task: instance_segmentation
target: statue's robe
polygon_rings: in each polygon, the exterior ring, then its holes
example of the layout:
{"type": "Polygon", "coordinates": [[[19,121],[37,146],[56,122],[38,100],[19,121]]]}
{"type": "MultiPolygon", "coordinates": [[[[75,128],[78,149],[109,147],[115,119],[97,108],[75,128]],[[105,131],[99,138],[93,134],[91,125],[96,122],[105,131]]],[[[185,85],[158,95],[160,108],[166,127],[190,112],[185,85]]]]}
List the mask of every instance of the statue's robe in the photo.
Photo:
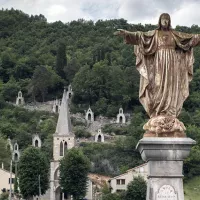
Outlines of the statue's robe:
{"type": "Polygon", "coordinates": [[[134,51],[136,55],[136,66],[140,74],[140,80],[139,99],[149,116],[152,117],[160,115],[165,115],[177,117],[180,113],[183,103],[189,94],[189,83],[192,79],[193,73],[193,67],[194,59],[192,47],[196,46],[200,44],[200,35],[196,34],[188,34],[174,31],[174,30],[165,31],[153,30],[155,31],[143,32],[125,32],[125,39],[126,43],[134,45],[134,51]]]}

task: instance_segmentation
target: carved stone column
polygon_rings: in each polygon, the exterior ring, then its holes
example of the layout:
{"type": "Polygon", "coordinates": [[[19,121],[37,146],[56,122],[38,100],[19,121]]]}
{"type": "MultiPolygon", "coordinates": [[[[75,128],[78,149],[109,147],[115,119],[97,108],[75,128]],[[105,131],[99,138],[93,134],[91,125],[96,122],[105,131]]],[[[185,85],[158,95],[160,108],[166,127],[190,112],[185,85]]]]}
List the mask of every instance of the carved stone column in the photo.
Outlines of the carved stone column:
{"type": "Polygon", "coordinates": [[[148,163],[148,174],[147,191],[147,195],[146,200],[184,200],[183,183],[183,176],[182,172],[183,168],[183,160],[188,157],[192,146],[197,142],[189,138],[185,138],[153,137],[147,137],[140,140],[136,148],[138,149],[142,157],[142,159],[148,163]]]}

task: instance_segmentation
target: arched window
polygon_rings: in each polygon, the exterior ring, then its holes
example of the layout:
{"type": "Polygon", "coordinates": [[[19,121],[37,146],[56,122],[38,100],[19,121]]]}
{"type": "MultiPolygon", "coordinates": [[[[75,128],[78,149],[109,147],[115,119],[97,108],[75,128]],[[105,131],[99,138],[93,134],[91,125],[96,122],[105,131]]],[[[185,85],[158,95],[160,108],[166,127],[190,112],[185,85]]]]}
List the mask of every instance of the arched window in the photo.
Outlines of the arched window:
{"type": "Polygon", "coordinates": [[[98,138],[98,140],[96,141],[101,142],[101,135],[99,133],[98,138]]]}
{"type": "Polygon", "coordinates": [[[38,147],[38,140],[35,140],[35,147],[38,147]]]}
{"type": "Polygon", "coordinates": [[[88,116],[88,120],[91,121],[91,114],[89,112],[88,116]]]}
{"type": "Polygon", "coordinates": [[[123,122],[123,118],[124,117],[120,116],[119,121],[121,124],[123,122]]]}
{"type": "Polygon", "coordinates": [[[18,150],[18,146],[19,145],[15,144],[15,150],[18,150]]]}
{"type": "Polygon", "coordinates": [[[64,152],[68,151],[67,150],[67,142],[65,142],[64,145],[64,152]]]}
{"type": "Polygon", "coordinates": [[[60,156],[63,156],[63,142],[61,140],[60,145],[60,156]]]}

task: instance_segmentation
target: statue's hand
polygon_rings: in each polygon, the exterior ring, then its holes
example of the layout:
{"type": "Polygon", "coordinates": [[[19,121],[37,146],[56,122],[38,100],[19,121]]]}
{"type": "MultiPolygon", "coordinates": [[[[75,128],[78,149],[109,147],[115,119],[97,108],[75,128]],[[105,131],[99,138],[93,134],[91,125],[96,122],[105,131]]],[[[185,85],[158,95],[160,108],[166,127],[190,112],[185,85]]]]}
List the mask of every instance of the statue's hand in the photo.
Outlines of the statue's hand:
{"type": "Polygon", "coordinates": [[[123,29],[117,29],[116,33],[115,31],[114,34],[115,35],[125,35],[125,30],[123,29]]]}

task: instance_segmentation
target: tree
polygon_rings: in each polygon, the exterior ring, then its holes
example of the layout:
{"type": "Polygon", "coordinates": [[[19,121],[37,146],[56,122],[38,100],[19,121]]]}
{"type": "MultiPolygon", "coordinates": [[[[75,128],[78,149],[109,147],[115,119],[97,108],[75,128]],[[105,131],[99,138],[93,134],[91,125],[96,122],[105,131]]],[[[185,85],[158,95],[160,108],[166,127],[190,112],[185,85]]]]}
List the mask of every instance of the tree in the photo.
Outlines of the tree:
{"type": "Polygon", "coordinates": [[[68,66],[67,65],[66,50],[66,45],[62,42],[60,42],[58,46],[56,60],[56,71],[59,76],[63,78],[65,78],[64,67],[68,66]]]}
{"type": "Polygon", "coordinates": [[[102,190],[102,200],[120,200],[124,198],[122,198],[124,193],[123,192],[121,193],[110,193],[110,190],[107,184],[105,184],[102,190]]]}
{"type": "Polygon", "coordinates": [[[9,169],[10,162],[11,158],[11,155],[10,148],[6,140],[0,135],[0,163],[4,163],[5,168],[8,169],[9,169]]]}
{"type": "Polygon", "coordinates": [[[20,89],[18,82],[15,80],[13,76],[12,76],[9,81],[5,84],[2,85],[2,92],[1,90],[2,95],[6,101],[15,101],[16,99],[16,97],[20,89]]]}
{"type": "Polygon", "coordinates": [[[103,195],[103,196],[102,200],[121,200],[121,198],[119,194],[113,193],[115,194],[109,194],[103,195]]]}
{"type": "Polygon", "coordinates": [[[46,67],[44,66],[37,66],[35,70],[34,69],[34,73],[32,79],[32,84],[31,84],[33,87],[33,91],[37,93],[37,92],[39,93],[40,92],[42,96],[42,100],[44,101],[46,93],[47,93],[48,89],[49,86],[51,85],[50,74],[46,67]]]}
{"type": "Polygon", "coordinates": [[[48,188],[49,178],[48,180],[49,174],[49,164],[46,158],[39,148],[31,147],[27,147],[29,148],[25,149],[21,157],[20,157],[18,174],[20,191],[24,198],[30,200],[31,200],[33,196],[39,195],[39,175],[40,177],[41,194],[44,194],[48,188]]]}
{"type": "Polygon", "coordinates": [[[71,195],[73,195],[73,200],[77,200],[84,197],[86,193],[87,187],[87,176],[90,169],[90,163],[88,159],[83,153],[80,149],[76,149],[74,148],[70,150],[69,150],[64,157],[60,162],[60,184],[63,191],[63,192],[67,192],[71,195]]]}
{"type": "Polygon", "coordinates": [[[143,177],[139,176],[138,177],[134,177],[133,181],[128,184],[127,189],[125,196],[125,200],[145,200],[146,198],[146,190],[147,186],[145,180],[144,181],[143,177]]]}
{"type": "Polygon", "coordinates": [[[37,66],[34,71],[34,73],[32,77],[31,82],[29,85],[29,93],[32,93],[34,100],[35,98],[35,96],[40,93],[42,96],[42,100],[44,101],[49,88],[57,87],[58,86],[62,83],[62,79],[53,71],[51,67],[47,66],[37,66]]]}

